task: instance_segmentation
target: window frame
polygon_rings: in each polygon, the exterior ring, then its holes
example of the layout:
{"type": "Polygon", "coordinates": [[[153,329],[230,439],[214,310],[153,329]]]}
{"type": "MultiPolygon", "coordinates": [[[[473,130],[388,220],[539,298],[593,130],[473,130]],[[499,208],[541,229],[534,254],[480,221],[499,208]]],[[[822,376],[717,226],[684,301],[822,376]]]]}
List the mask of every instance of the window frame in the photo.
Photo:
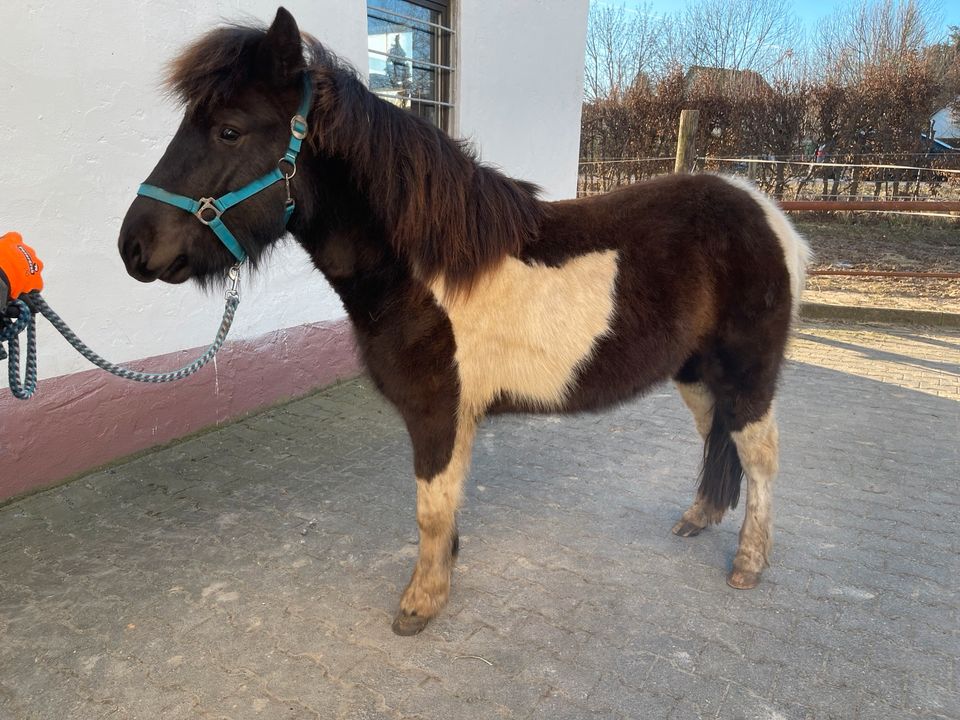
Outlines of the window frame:
{"type": "MultiPolygon", "coordinates": [[[[434,30],[431,46],[431,59],[427,61],[410,58],[406,60],[412,66],[432,73],[436,99],[427,100],[409,97],[405,100],[410,104],[403,109],[418,115],[417,105],[436,107],[436,120],[434,124],[450,134],[454,133],[457,120],[454,92],[457,68],[454,58],[457,31],[454,25],[453,0],[402,0],[408,3],[439,14],[437,22],[414,18],[379,5],[383,0],[366,0],[366,14],[369,34],[369,19],[373,19],[388,22],[395,19],[401,22],[405,21],[434,30]]],[[[372,50],[368,47],[367,69],[370,76],[370,55],[390,58],[389,53],[372,50]]],[[[388,93],[371,88],[372,92],[390,102],[394,102],[388,93]]]]}

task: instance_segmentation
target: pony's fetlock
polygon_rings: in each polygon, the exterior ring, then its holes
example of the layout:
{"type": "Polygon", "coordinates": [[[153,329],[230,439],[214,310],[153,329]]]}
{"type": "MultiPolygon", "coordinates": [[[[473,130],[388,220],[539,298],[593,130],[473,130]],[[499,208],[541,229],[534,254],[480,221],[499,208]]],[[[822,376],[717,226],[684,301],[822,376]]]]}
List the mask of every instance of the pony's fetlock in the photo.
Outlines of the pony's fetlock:
{"type": "Polygon", "coordinates": [[[699,495],[694,502],[683,514],[681,518],[672,528],[673,533],[682,537],[693,537],[710,525],[720,523],[724,515],[725,510],[717,507],[699,495]]]}
{"type": "Polygon", "coordinates": [[[392,627],[395,633],[402,635],[410,635],[418,633],[425,627],[429,620],[437,615],[445,605],[449,597],[451,571],[451,567],[424,570],[419,563],[400,601],[400,608],[392,627]]]}
{"type": "Polygon", "coordinates": [[[749,538],[745,539],[741,532],[741,541],[733,563],[733,567],[727,578],[728,585],[738,589],[752,589],[758,584],[764,568],[768,566],[769,542],[751,542],[749,538]]]}

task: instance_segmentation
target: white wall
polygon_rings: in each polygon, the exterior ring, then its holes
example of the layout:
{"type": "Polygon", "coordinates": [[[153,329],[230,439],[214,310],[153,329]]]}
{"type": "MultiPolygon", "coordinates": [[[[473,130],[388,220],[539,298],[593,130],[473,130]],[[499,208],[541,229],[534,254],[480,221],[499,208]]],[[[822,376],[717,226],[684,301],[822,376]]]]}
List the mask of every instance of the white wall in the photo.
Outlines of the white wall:
{"type": "MultiPolygon", "coordinates": [[[[180,0],[11,0],[0,4],[0,233],[17,229],[45,262],[45,297],[89,344],[108,358],[123,361],[203,345],[212,339],[223,303],[219,294],[204,295],[191,286],[142,285],[126,275],[115,245],[119,226],[138,186],[159,159],[179,120],[179,110],[159,92],[164,64],[197,35],[224,20],[258,19],[269,23],[276,9],[276,0],[180,0]]],[[[463,0],[460,12],[458,91],[460,130],[480,145],[483,157],[519,176],[542,183],[551,196],[570,196],[574,193],[587,0],[463,0]]],[[[294,244],[272,258],[269,270],[245,289],[233,337],[253,337],[274,329],[342,317],[341,303],[294,244]]],[[[366,65],[366,2],[354,0],[284,0],[301,26],[362,70],[366,65]]],[[[40,371],[43,378],[90,368],[46,323],[40,323],[40,371]]]]}
{"type": "Polygon", "coordinates": [[[569,198],[575,196],[583,81],[588,0],[463,0],[460,11],[458,97],[459,133],[477,143],[483,160],[499,166],[510,175],[540,183],[549,199],[569,198]]]}

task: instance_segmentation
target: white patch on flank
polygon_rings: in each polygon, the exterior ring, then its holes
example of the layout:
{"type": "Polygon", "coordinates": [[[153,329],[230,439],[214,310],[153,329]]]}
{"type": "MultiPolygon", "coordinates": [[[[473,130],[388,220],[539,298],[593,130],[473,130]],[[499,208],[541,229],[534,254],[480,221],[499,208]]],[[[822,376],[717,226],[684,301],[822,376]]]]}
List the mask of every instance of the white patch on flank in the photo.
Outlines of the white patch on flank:
{"type": "Polygon", "coordinates": [[[806,270],[812,258],[812,252],[807,242],[795,229],[792,224],[775,202],[758,190],[756,186],[743,178],[721,175],[722,178],[731,184],[749,193],[764,211],[769,225],[779,241],[783,250],[788,271],[790,275],[794,317],[798,313],[801,297],[805,286],[806,270]]]}
{"type": "Polygon", "coordinates": [[[560,267],[528,264],[510,256],[479,278],[468,292],[449,293],[442,278],[432,282],[431,291],[451,321],[456,342],[456,357],[461,383],[461,410],[479,415],[501,395],[535,403],[545,409],[560,408],[569,393],[578,368],[591,357],[597,341],[608,333],[614,316],[618,253],[613,250],[589,253],[572,258],[560,267]]]}

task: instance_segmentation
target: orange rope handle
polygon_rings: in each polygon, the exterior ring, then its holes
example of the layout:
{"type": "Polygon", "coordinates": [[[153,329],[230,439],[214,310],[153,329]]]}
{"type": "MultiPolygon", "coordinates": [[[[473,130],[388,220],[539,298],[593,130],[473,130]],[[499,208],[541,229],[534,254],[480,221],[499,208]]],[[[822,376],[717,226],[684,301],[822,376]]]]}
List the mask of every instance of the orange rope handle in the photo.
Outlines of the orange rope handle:
{"type": "Polygon", "coordinates": [[[16,299],[22,295],[43,289],[42,273],[43,265],[33,249],[24,243],[21,234],[14,232],[10,232],[0,237],[0,272],[8,288],[8,298],[0,298],[3,301],[16,299]]]}

